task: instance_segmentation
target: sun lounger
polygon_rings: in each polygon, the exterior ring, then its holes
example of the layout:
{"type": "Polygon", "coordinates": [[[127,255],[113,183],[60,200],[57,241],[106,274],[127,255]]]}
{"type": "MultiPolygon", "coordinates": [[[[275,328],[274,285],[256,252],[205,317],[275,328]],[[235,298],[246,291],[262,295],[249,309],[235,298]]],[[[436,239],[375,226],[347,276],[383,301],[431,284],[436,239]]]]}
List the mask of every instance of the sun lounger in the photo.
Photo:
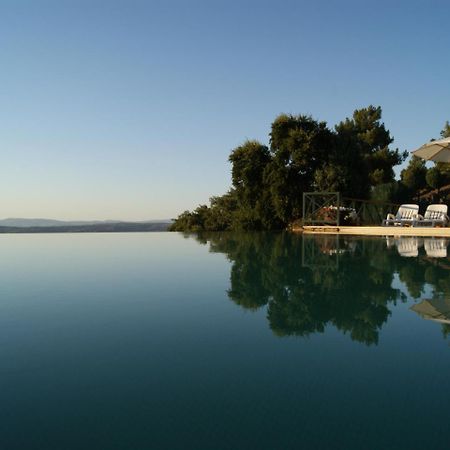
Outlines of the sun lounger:
{"type": "Polygon", "coordinates": [[[382,223],[383,226],[387,226],[392,225],[397,226],[412,225],[415,220],[417,219],[419,210],[419,206],[416,204],[404,204],[399,207],[396,215],[388,214],[386,219],[382,223]]]}
{"type": "Polygon", "coordinates": [[[412,226],[430,226],[432,227],[440,225],[441,226],[446,226],[449,220],[447,213],[448,209],[447,205],[441,204],[434,204],[428,206],[424,216],[418,215],[414,221],[412,226]]]}

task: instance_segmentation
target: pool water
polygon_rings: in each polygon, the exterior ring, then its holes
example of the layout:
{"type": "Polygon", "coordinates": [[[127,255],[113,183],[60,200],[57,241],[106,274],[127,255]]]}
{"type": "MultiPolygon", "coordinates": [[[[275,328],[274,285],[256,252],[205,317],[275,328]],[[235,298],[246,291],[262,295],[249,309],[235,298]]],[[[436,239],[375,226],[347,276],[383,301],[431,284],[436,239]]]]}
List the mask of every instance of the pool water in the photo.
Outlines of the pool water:
{"type": "Polygon", "coordinates": [[[447,449],[450,389],[450,261],[445,240],[412,238],[361,238],[260,233],[187,235],[169,233],[0,235],[0,448],[8,450],[137,449],[447,449]]]}

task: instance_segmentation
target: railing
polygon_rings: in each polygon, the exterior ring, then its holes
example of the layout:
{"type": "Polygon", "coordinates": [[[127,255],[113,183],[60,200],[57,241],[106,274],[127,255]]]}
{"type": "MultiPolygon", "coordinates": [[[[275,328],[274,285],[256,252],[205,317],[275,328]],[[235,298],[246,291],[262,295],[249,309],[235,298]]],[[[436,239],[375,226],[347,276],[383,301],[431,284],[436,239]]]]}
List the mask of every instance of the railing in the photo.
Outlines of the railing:
{"type": "Polygon", "coordinates": [[[380,225],[386,217],[388,213],[395,213],[399,206],[398,204],[371,200],[366,200],[342,197],[339,192],[307,192],[303,194],[303,225],[332,225],[336,226],[345,225],[380,225]]]}
{"type": "Polygon", "coordinates": [[[399,204],[384,202],[369,200],[365,200],[348,198],[344,198],[343,201],[346,206],[355,210],[360,225],[381,225],[388,213],[396,213],[400,205],[399,204]]]}

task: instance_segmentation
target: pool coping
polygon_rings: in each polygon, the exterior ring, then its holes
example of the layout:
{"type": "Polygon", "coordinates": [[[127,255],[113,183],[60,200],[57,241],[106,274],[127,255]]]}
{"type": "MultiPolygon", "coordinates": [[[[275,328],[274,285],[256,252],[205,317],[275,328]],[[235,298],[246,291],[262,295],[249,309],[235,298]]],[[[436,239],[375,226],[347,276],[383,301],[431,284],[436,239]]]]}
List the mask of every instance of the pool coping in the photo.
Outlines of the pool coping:
{"type": "Polygon", "coordinates": [[[391,226],[302,226],[304,227],[292,230],[295,232],[301,232],[309,234],[332,234],[355,235],[391,236],[418,236],[441,237],[450,237],[450,228],[438,227],[413,227],[391,226]]]}

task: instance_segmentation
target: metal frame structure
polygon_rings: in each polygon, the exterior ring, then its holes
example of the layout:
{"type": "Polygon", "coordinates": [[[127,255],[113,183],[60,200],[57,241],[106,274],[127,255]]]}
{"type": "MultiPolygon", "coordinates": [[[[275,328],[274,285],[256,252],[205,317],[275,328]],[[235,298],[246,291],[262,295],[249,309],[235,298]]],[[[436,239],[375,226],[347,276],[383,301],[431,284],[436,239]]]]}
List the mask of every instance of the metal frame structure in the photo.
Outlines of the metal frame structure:
{"type": "Polygon", "coordinates": [[[339,226],[340,223],[339,212],[341,204],[340,192],[303,192],[303,224],[326,224],[339,226]],[[336,207],[336,221],[324,221],[324,219],[317,219],[317,213],[325,207],[336,207]]]}

